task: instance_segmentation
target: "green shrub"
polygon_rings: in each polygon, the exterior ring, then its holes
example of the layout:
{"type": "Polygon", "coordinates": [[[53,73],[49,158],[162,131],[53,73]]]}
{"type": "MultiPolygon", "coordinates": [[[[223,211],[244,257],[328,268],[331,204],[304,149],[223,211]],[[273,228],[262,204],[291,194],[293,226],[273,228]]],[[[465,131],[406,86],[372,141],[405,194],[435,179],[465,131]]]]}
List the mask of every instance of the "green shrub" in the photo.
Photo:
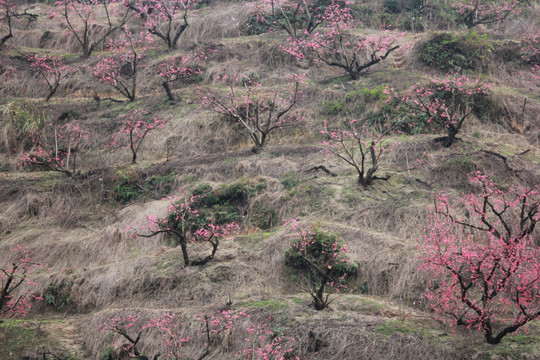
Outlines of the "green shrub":
{"type": "Polygon", "coordinates": [[[233,183],[221,185],[214,189],[209,183],[201,183],[192,190],[192,195],[197,196],[194,204],[198,211],[199,219],[193,220],[198,224],[203,223],[209,218],[214,218],[214,223],[220,225],[234,222],[238,223],[243,221],[245,215],[244,211],[250,199],[265,190],[267,185],[265,179],[260,178],[256,179],[242,179],[233,183]]]}
{"type": "Polygon", "coordinates": [[[393,13],[397,13],[401,12],[402,8],[402,5],[400,1],[398,0],[383,0],[383,6],[386,12],[387,11],[393,13]]]}
{"type": "Polygon", "coordinates": [[[153,175],[144,177],[131,170],[118,170],[114,179],[116,185],[112,189],[112,196],[115,201],[124,204],[126,204],[132,201],[146,197],[154,199],[159,199],[171,193],[176,183],[176,172],[172,171],[170,173],[163,175],[153,175]]]}
{"type": "Polygon", "coordinates": [[[45,290],[43,296],[45,303],[53,308],[58,311],[65,311],[68,306],[72,303],[72,299],[70,297],[70,292],[71,284],[64,280],[59,283],[55,281],[49,284],[45,290]]]}
{"type": "Polygon", "coordinates": [[[112,194],[114,200],[123,204],[126,204],[140,197],[139,191],[137,185],[137,175],[134,171],[129,171],[119,170],[116,175],[116,184],[113,189],[112,194]]]}
{"type": "Polygon", "coordinates": [[[486,70],[489,65],[489,61],[493,47],[488,40],[486,34],[480,35],[474,31],[469,31],[466,35],[462,36],[449,33],[437,33],[429,40],[424,43],[420,49],[420,58],[426,65],[439,68],[439,69],[453,72],[470,69],[477,70],[486,70]]]}
{"type": "Polygon", "coordinates": [[[323,108],[322,113],[325,115],[330,116],[334,116],[340,114],[340,113],[344,108],[345,104],[339,101],[326,101],[322,104],[323,108]]]}
{"type": "Polygon", "coordinates": [[[297,172],[287,172],[281,176],[281,182],[283,186],[286,190],[290,190],[294,188],[299,185],[300,181],[299,176],[297,172]]]}
{"type": "MultiPolygon", "coordinates": [[[[312,236],[312,241],[307,249],[307,259],[312,263],[318,266],[323,266],[330,263],[335,264],[333,269],[337,277],[342,277],[345,273],[349,276],[357,274],[358,266],[356,263],[347,261],[347,255],[338,250],[344,246],[343,240],[339,239],[336,235],[330,232],[325,232],[314,228],[312,236]]],[[[310,264],[298,253],[298,249],[301,245],[303,239],[299,238],[294,241],[285,253],[285,264],[299,270],[310,271],[310,264]]]]}

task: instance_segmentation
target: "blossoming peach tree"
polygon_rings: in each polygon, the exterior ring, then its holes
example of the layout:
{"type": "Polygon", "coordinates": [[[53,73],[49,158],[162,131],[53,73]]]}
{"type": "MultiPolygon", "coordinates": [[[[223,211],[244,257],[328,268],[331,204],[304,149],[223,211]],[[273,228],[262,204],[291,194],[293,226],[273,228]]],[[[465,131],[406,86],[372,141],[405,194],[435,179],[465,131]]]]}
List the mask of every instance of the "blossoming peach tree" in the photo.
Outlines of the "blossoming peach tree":
{"type": "Polygon", "coordinates": [[[165,62],[160,65],[159,76],[164,79],[162,85],[164,88],[168,97],[169,101],[173,102],[175,100],[170,87],[170,83],[175,82],[188,82],[197,75],[202,73],[203,71],[201,64],[203,62],[208,58],[204,51],[196,52],[192,51],[185,55],[175,56],[171,57],[165,62]]]}
{"type": "Polygon", "coordinates": [[[201,360],[210,355],[215,347],[224,341],[225,336],[234,336],[246,332],[243,348],[236,352],[234,356],[252,360],[275,359],[300,359],[292,355],[294,338],[283,336],[276,336],[270,329],[271,316],[260,322],[256,323],[250,322],[250,315],[241,310],[220,310],[211,315],[195,315],[190,321],[183,321],[175,313],[166,313],[160,316],[144,321],[138,315],[114,315],[100,326],[101,331],[113,335],[113,340],[119,351],[132,358],[147,360],[152,357],[144,354],[152,353],[155,360],[163,354],[167,359],[188,359],[194,352],[198,352],[196,359],[201,360]],[[154,332],[160,340],[157,346],[144,346],[144,338],[154,332]],[[239,326],[238,321],[244,321],[243,326],[239,326]]]}
{"type": "Polygon", "coordinates": [[[458,11],[460,22],[467,26],[469,29],[482,24],[496,24],[501,22],[508,18],[512,13],[519,14],[524,6],[531,6],[531,0],[511,0],[497,1],[475,0],[454,1],[453,7],[458,11]]]}
{"type": "Polygon", "coordinates": [[[107,38],[120,29],[127,23],[132,16],[132,14],[121,6],[120,1],[116,0],[103,1],[97,0],[57,0],[49,13],[50,19],[59,18],[72,34],[74,38],[81,48],[83,57],[88,59],[94,51],[104,44],[107,38]],[[104,24],[104,27],[96,26],[99,23],[104,24]]]}
{"type": "Polygon", "coordinates": [[[213,259],[216,253],[221,239],[225,238],[238,232],[240,228],[237,224],[233,222],[225,224],[217,224],[213,218],[203,218],[199,216],[197,209],[197,196],[177,196],[169,198],[171,202],[166,211],[166,218],[160,219],[154,215],[148,216],[148,222],[139,226],[137,236],[148,238],[156,236],[159,234],[168,234],[173,236],[181,248],[185,266],[197,266],[206,264],[213,259]],[[188,242],[195,242],[211,244],[212,249],[210,254],[203,258],[191,261],[188,252],[188,242]]]}
{"type": "Polygon", "coordinates": [[[188,18],[188,14],[199,4],[200,0],[158,0],[136,1],[123,0],[124,5],[128,8],[132,10],[142,19],[144,26],[148,32],[164,41],[169,50],[176,50],[178,41],[189,25],[188,18]]]}
{"type": "Polygon", "coordinates": [[[17,244],[13,261],[8,261],[4,264],[0,264],[0,318],[5,317],[25,317],[32,306],[31,300],[42,300],[41,297],[31,293],[27,290],[19,291],[26,285],[32,286],[36,283],[29,281],[28,276],[33,269],[42,265],[32,261],[27,249],[17,244]]]}
{"type": "Polygon", "coordinates": [[[132,154],[132,163],[135,164],[136,162],[139,149],[146,137],[152,135],[155,130],[163,128],[167,122],[167,120],[161,118],[156,115],[150,119],[147,119],[147,111],[140,109],[130,111],[126,114],[122,116],[122,124],[116,133],[112,134],[112,141],[106,146],[112,148],[111,152],[116,148],[121,148],[125,147],[129,148],[132,154]]]}
{"type": "Polygon", "coordinates": [[[364,70],[377,64],[384,60],[393,52],[400,48],[399,41],[405,34],[388,30],[379,34],[366,36],[358,36],[354,30],[355,26],[351,12],[346,2],[333,2],[325,8],[324,25],[316,31],[302,37],[290,37],[288,45],[284,46],[284,50],[298,59],[311,59],[322,62],[329,66],[339,68],[347,72],[351,79],[356,80],[364,70]]]}
{"type": "Polygon", "coordinates": [[[434,214],[420,244],[422,264],[420,268],[430,277],[426,295],[437,317],[454,327],[463,326],[482,331],[488,344],[497,344],[507,335],[516,331],[540,316],[540,250],[533,236],[536,225],[540,218],[540,208],[539,187],[502,189],[484,174],[477,172],[469,175],[470,182],[479,189],[479,194],[467,194],[460,200],[465,210],[464,215],[457,215],[445,193],[439,194],[434,214]]]}
{"type": "Polygon", "coordinates": [[[356,273],[357,265],[347,259],[348,246],[334,235],[300,225],[295,219],[287,221],[285,225],[291,227],[293,240],[289,248],[285,254],[285,263],[291,266],[307,273],[307,278],[310,290],[310,294],[313,299],[312,304],[316,310],[325,310],[334,299],[329,299],[330,292],[337,293],[351,291],[348,287],[345,281],[347,276],[356,273]]]}
{"type": "Polygon", "coordinates": [[[331,155],[335,156],[355,169],[358,175],[358,184],[364,187],[368,186],[375,180],[388,180],[390,177],[381,177],[374,175],[379,167],[379,162],[381,157],[388,146],[383,144],[385,136],[398,131],[401,121],[388,122],[382,125],[381,130],[376,130],[361,119],[354,119],[340,121],[337,126],[329,127],[325,119],[322,132],[327,138],[322,142],[323,147],[323,151],[327,156],[331,155]]]}
{"type": "Polygon", "coordinates": [[[77,162],[81,144],[89,137],[89,133],[80,127],[79,123],[69,124],[64,124],[57,122],[52,122],[47,124],[43,133],[33,133],[33,149],[29,152],[21,153],[21,166],[38,167],[60,172],[70,176],[77,171],[77,162]]]}
{"type": "Polygon", "coordinates": [[[62,81],[74,74],[77,70],[77,69],[65,64],[60,56],[53,56],[36,54],[28,58],[31,67],[33,71],[39,74],[39,75],[47,85],[49,89],[49,92],[45,98],[47,103],[56,92],[62,81]]]}
{"type": "Polygon", "coordinates": [[[350,11],[349,7],[351,2],[347,0],[340,1],[316,0],[297,1],[285,0],[263,0],[255,6],[252,16],[255,16],[258,22],[267,25],[269,29],[274,29],[283,30],[288,34],[291,39],[298,39],[306,37],[313,33],[318,27],[326,21],[331,20],[336,18],[338,14],[349,16],[350,11]]]}
{"type": "Polygon", "coordinates": [[[382,92],[390,95],[389,101],[396,100],[400,106],[409,110],[410,114],[415,117],[420,114],[424,114],[428,125],[432,125],[434,130],[438,129],[444,131],[448,134],[435,140],[443,143],[443,147],[449,147],[458,140],[457,136],[467,118],[472,114],[475,101],[479,96],[486,96],[490,93],[491,84],[485,84],[481,83],[480,79],[471,79],[464,75],[450,75],[444,78],[431,78],[429,85],[414,85],[402,94],[400,94],[393,89],[387,88],[382,92]]]}
{"type": "Polygon", "coordinates": [[[111,86],[131,102],[135,101],[137,92],[137,77],[144,65],[142,61],[145,53],[148,49],[148,45],[152,43],[153,39],[149,35],[142,32],[136,33],[124,29],[124,32],[117,41],[113,41],[106,43],[107,47],[110,51],[110,55],[102,57],[99,62],[95,65],[94,71],[94,75],[102,84],[111,86]]]}

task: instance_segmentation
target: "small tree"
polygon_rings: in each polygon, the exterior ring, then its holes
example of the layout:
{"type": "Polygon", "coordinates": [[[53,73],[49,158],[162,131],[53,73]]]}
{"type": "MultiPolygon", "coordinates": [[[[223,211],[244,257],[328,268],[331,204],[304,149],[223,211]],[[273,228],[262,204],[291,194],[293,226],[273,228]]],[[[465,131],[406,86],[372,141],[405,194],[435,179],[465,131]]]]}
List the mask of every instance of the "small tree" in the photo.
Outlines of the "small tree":
{"type": "Polygon", "coordinates": [[[326,119],[324,122],[324,129],[320,132],[327,136],[327,140],[322,142],[326,155],[334,155],[354,168],[358,174],[358,184],[367,187],[375,180],[387,180],[388,177],[379,177],[374,174],[379,169],[379,161],[385,149],[382,142],[384,138],[395,129],[399,127],[399,123],[389,124],[385,124],[381,132],[376,132],[370,129],[366,123],[362,123],[361,120],[342,121],[337,128],[328,129],[326,119]]]}
{"type": "Polygon", "coordinates": [[[530,6],[531,4],[530,0],[513,0],[497,1],[475,0],[465,0],[463,1],[458,1],[452,6],[459,12],[459,21],[468,27],[469,29],[482,24],[488,24],[499,23],[505,20],[511,13],[518,14],[524,6],[530,6]]]}
{"type": "Polygon", "coordinates": [[[540,217],[539,187],[532,189],[510,188],[506,191],[499,188],[486,176],[478,172],[469,175],[471,183],[480,187],[480,195],[470,194],[461,199],[466,211],[464,218],[450,210],[450,204],[445,193],[440,193],[434,215],[421,243],[422,261],[421,267],[431,279],[426,295],[438,317],[452,326],[464,326],[482,331],[488,344],[497,344],[506,335],[514,332],[540,316],[540,252],[538,246],[534,244],[532,234],[540,217]]]}
{"type": "Polygon", "coordinates": [[[58,0],[49,14],[51,18],[60,17],[73,35],[78,44],[81,46],[83,57],[87,58],[115,32],[123,27],[131,17],[130,12],[121,7],[118,0],[110,0],[106,1],[96,0],[58,0]],[[100,25],[104,23],[104,28],[100,25]]]}
{"type": "MultiPolygon", "coordinates": [[[[116,316],[111,318],[100,326],[101,332],[108,332],[120,335],[124,341],[128,341],[128,344],[121,344],[119,340],[115,338],[116,344],[121,351],[128,355],[129,358],[133,358],[141,360],[148,360],[151,358],[141,353],[140,346],[141,336],[151,329],[151,325],[142,325],[138,318],[132,314],[127,316],[116,316]]],[[[154,355],[153,360],[158,360],[160,353],[154,355]]]]}
{"type": "Polygon", "coordinates": [[[169,83],[177,81],[188,81],[197,75],[202,73],[202,69],[200,63],[208,59],[204,52],[197,53],[191,52],[183,56],[176,56],[169,59],[164,63],[160,65],[160,70],[158,75],[164,79],[162,84],[170,101],[174,102],[174,97],[171,91],[169,83]]]}
{"type": "Polygon", "coordinates": [[[132,10],[134,10],[143,21],[145,27],[149,33],[156,36],[165,42],[169,50],[173,50],[177,48],[177,42],[189,25],[188,20],[188,13],[198,4],[200,0],[159,0],[133,1],[123,0],[125,5],[132,10]]]}
{"type": "Polygon", "coordinates": [[[389,100],[394,99],[410,110],[411,115],[415,116],[419,113],[425,114],[427,123],[433,125],[441,130],[446,131],[447,135],[435,140],[442,142],[444,147],[449,147],[458,140],[457,136],[465,121],[472,113],[475,100],[480,96],[488,95],[491,84],[481,84],[480,79],[472,80],[465,76],[447,76],[446,78],[440,79],[433,78],[428,86],[414,86],[402,95],[400,95],[392,89],[386,88],[384,92],[392,95],[389,100]]]}
{"type": "Polygon", "coordinates": [[[22,18],[27,19],[29,23],[37,19],[37,15],[30,13],[25,10],[23,13],[17,12],[17,5],[15,1],[9,0],[0,0],[0,49],[9,39],[13,38],[13,28],[14,22],[22,18]]]}
{"type": "Polygon", "coordinates": [[[54,122],[48,124],[42,133],[36,134],[34,138],[34,150],[22,154],[21,159],[23,166],[37,166],[44,167],[49,170],[61,172],[69,176],[76,172],[77,168],[77,157],[81,143],[88,138],[88,132],[81,129],[78,123],[74,124],[61,124],[54,122]]]}
{"type": "Polygon", "coordinates": [[[254,14],[259,22],[266,24],[271,28],[276,28],[285,30],[291,39],[299,39],[310,35],[325,21],[335,19],[339,16],[348,20],[351,16],[349,6],[350,1],[322,0],[292,1],[290,0],[263,0],[261,4],[256,6],[254,14]]]}
{"type": "Polygon", "coordinates": [[[0,10],[1,14],[0,21],[0,48],[11,38],[13,37],[13,29],[12,23],[15,7],[11,0],[0,0],[0,10]]]}
{"type": "Polygon", "coordinates": [[[118,148],[126,147],[129,148],[132,154],[132,164],[136,163],[138,151],[145,138],[153,133],[157,129],[162,129],[168,120],[162,119],[156,115],[150,120],[144,120],[149,112],[139,109],[130,111],[122,117],[123,120],[120,129],[112,135],[113,139],[107,147],[118,148]]]}
{"type": "Polygon", "coordinates": [[[353,80],[357,79],[362,71],[386,59],[391,53],[399,48],[398,41],[403,37],[403,33],[385,31],[382,35],[368,36],[364,38],[359,37],[352,32],[351,15],[343,10],[339,3],[334,3],[326,9],[328,13],[325,17],[327,25],[318,32],[304,38],[291,38],[289,43],[284,50],[299,59],[307,58],[320,61],[330,66],[340,68],[346,71],[353,80]]]}
{"type": "Polygon", "coordinates": [[[286,263],[296,268],[307,271],[308,275],[308,281],[310,288],[310,293],[313,299],[313,305],[316,310],[324,310],[333,300],[329,300],[329,293],[326,293],[328,288],[332,289],[335,293],[347,289],[344,280],[348,274],[356,272],[356,264],[350,263],[346,257],[348,250],[347,246],[333,234],[327,233],[312,229],[307,229],[301,226],[297,221],[293,219],[288,222],[292,227],[294,240],[285,254],[285,259],[286,263]]]}
{"type": "Polygon", "coordinates": [[[61,82],[73,74],[77,70],[63,63],[62,57],[36,54],[28,58],[30,65],[33,71],[38,73],[49,88],[49,92],[45,99],[46,103],[55,94],[61,82]]]}
{"type": "Polygon", "coordinates": [[[107,43],[111,52],[110,56],[103,57],[95,66],[94,74],[103,84],[112,86],[114,88],[131,102],[135,102],[137,87],[137,76],[142,67],[141,61],[148,48],[147,45],[152,43],[152,38],[147,36],[142,33],[134,34],[126,30],[118,41],[107,43]]]}
{"type": "Polygon", "coordinates": [[[236,233],[239,229],[238,225],[234,223],[219,225],[215,224],[213,218],[201,219],[195,207],[197,197],[193,196],[189,198],[185,196],[181,197],[170,197],[171,203],[167,209],[167,214],[166,218],[161,220],[154,216],[148,216],[148,223],[139,228],[146,233],[136,234],[141,237],[152,237],[162,233],[173,235],[181,248],[185,266],[195,266],[204,265],[214,258],[218,248],[220,239],[236,233]],[[212,246],[211,254],[203,258],[190,262],[187,245],[189,241],[207,243],[212,246]]]}
{"type": "Polygon", "coordinates": [[[230,87],[230,91],[225,95],[208,90],[203,95],[202,104],[214,112],[226,115],[236,121],[247,131],[255,146],[255,150],[260,151],[267,143],[270,133],[289,127],[296,127],[302,119],[299,114],[293,111],[301,94],[300,87],[304,83],[303,76],[293,76],[287,90],[274,91],[263,89],[261,83],[256,83],[247,76],[243,77],[243,91],[236,88],[235,84],[240,82],[239,78],[234,80],[230,87]]]}
{"type": "Polygon", "coordinates": [[[26,316],[31,307],[30,299],[39,300],[43,299],[35,295],[31,295],[29,291],[21,292],[20,290],[24,284],[31,285],[36,284],[28,280],[28,275],[34,267],[39,267],[40,265],[33,262],[26,248],[17,245],[15,252],[17,259],[11,262],[6,262],[0,269],[0,318],[5,317],[22,317],[26,316]]]}

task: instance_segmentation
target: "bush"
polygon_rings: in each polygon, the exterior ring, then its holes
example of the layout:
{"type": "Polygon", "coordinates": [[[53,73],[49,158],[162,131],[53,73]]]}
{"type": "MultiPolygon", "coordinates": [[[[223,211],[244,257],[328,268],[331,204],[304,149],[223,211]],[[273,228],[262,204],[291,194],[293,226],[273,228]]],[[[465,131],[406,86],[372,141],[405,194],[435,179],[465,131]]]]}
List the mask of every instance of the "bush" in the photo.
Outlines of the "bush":
{"type": "Polygon", "coordinates": [[[115,181],[116,185],[113,187],[112,196],[115,201],[120,203],[125,204],[138,199],[145,198],[159,199],[169,194],[173,189],[176,183],[176,172],[172,171],[170,173],[162,175],[153,175],[144,177],[131,170],[121,170],[116,173],[115,181]]]}
{"type": "Polygon", "coordinates": [[[319,229],[315,228],[312,233],[312,241],[306,249],[307,259],[303,256],[299,254],[298,249],[304,240],[300,238],[296,239],[285,252],[285,264],[298,270],[308,271],[310,268],[309,262],[319,266],[325,266],[325,264],[334,263],[333,267],[336,277],[340,277],[346,274],[349,275],[357,275],[358,266],[356,263],[347,261],[346,254],[337,250],[344,248],[344,242],[333,233],[329,232],[325,232],[319,229]]]}
{"type": "Polygon", "coordinates": [[[247,206],[250,199],[265,190],[267,185],[264,179],[260,178],[258,179],[243,179],[233,183],[221,185],[214,189],[209,183],[201,183],[192,190],[192,195],[197,197],[194,201],[194,205],[198,211],[199,217],[198,222],[203,222],[212,217],[216,225],[222,225],[233,222],[238,223],[243,222],[247,206]]]}
{"type": "Polygon", "coordinates": [[[71,283],[64,281],[58,283],[55,281],[48,285],[44,292],[43,297],[46,304],[52,307],[57,311],[65,311],[68,306],[72,303],[72,299],[70,297],[70,291],[71,283]]]}
{"type": "Polygon", "coordinates": [[[486,70],[488,67],[488,62],[493,46],[488,42],[486,34],[480,35],[474,31],[469,31],[466,35],[460,36],[449,33],[437,33],[434,37],[423,44],[420,49],[420,58],[426,65],[439,68],[439,69],[453,72],[470,69],[475,70],[486,70]]]}
{"type": "Polygon", "coordinates": [[[383,6],[386,11],[393,13],[397,13],[401,12],[402,8],[401,4],[399,0],[383,0],[383,6]]]}

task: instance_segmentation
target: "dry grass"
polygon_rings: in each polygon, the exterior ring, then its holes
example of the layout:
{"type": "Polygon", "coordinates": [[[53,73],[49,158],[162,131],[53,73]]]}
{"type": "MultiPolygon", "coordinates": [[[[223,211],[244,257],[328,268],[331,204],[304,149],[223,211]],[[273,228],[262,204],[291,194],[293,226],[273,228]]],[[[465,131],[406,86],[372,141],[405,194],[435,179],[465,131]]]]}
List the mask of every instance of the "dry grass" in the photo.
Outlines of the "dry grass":
{"type": "MultiPolygon", "coordinates": [[[[252,317],[242,320],[231,334],[213,349],[208,359],[228,359],[245,346],[246,327],[272,316],[271,326],[296,339],[293,349],[301,358],[336,359],[451,359],[470,356],[483,340],[462,332],[452,341],[444,334],[448,329],[428,320],[429,314],[422,313],[425,280],[417,268],[417,241],[431,211],[432,197],[444,188],[453,199],[472,189],[466,183],[467,171],[476,166],[508,184],[536,185],[540,176],[538,127],[540,108],[536,85],[513,67],[494,64],[493,74],[484,74],[497,82],[495,97],[497,119],[482,122],[472,118],[462,133],[463,141],[446,150],[433,143],[433,135],[388,137],[389,148],[376,174],[391,175],[389,181],[376,181],[368,190],[357,186],[353,169],[339,160],[320,154],[322,103],[340,101],[354,89],[371,89],[386,83],[400,89],[437,72],[419,64],[416,47],[404,54],[396,54],[357,81],[348,81],[340,70],[317,64],[295,62],[280,48],[285,34],[277,33],[242,37],[242,27],[250,9],[243,4],[220,3],[201,9],[182,38],[178,54],[197,48],[214,48],[202,84],[216,89],[223,86],[216,78],[224,73],[234,77],[256,71],[268,88],[284,85],[287,72],[306,73],[310,83],[298,105],[305,118],[301,127],[273,134],[268,148],[257,154],[251,153],[251,141],[236,124],[201,109],[193,86],[173,90],[182,99],[175,104],[167,104],[155,70],[167,54],[162,48],[149,55],[149,66],[140,73],[139,100],[133,105],[104,103],[98,108],[91,98],[95,92],[104,97],[117,95],[113,91],[97,83],[86,69],[70,79],[48,105],[39,100],[47,90],[28,69],[26,57],[41,45],[50,53],[77,52],[77,44],[61,30],[53,30],[45,40],[41,21],[35,29],[20,31],[16,40],[21,47],[12,46],[1,66],[12,71],[0,75],[2,97],[26,97],[55,119],[65,110],[75,110],[80,113],[74,120],[94,130],[80,155],[83,175],[69,179],[47,173],[0,173],[0,263],[17,243],[29,248],[35,261],[45,264],[32,275],[40,292],[53,282],[69,284],[70,306],[65,316],[71,327],[76,325],[85,351],[82,359],[96,359],[112,340],[96,329],[108,318],[119,313],[134,313],[144,320],[173,310],[195,331],[192,315],[214,313],[231,299],[233,308],[248,308],[252,317]],[[203,267],[183,267],[179,248],[169,247],[167,238],[132,239],[123,230],[146,219],[151,214],[163,215],[168,200],[139,201],[121,207],[108,201],[117,169],[149,174],[175,172],[182,193],[205,181],[217,185],[243,178],[265,177],[267,188],[248,202],[241,237],[222,240],[215,259],[203,267]],[[280,221],[293,217],[335,232],[350,246],[350,259],[358,264],[358,276],[351,279],[351,286],[364,294],[338,297],[328,311],[318,312],[309,307],[310,299],[301,280],[295,280],[284,264],[283,253],[291,242],[280,221]],[[135,106],[170,119],[166,127],[147,139],[139,155],[140,164],[130,167],[128,150],[111,153],[103,147],[119,123],[119,116],[135,106]],[[334,177],[308,169],[321,164],[338,174],[334,177]],[[495,151],[509,158],[506,165],[501,159],[480,150],[495,151]],[[262,231],[259,216],[274,215],[262,231]]],[[[209,253],[205,244],[188,244],[192,259],[209,253]]],[[[4,125],[3,152],[13,146],[14,130],[4,125]]],[[[160,342],[156,333],[144,338],[144,348],[154,352],[160,342]]],[[[196,357],[203,347],[201,338],[186,346],[186,354],[196,357]]],[[[33,316],[60,316],[49,306],[37,307],[33,316]]],[[[514,37],[518,24],[510,23],[499,31],[514,37]]],[[[14,170],[16,158],[6,153],[1,156],[14,170]]],[[[530,30],[535,26],[531,14],[520,28],[530,30]]],[[[405,40],[418,43],[428,34],[416,34],[405,40]]],[[[95,66],[95,58],[85,64],[95,66]]]]}

